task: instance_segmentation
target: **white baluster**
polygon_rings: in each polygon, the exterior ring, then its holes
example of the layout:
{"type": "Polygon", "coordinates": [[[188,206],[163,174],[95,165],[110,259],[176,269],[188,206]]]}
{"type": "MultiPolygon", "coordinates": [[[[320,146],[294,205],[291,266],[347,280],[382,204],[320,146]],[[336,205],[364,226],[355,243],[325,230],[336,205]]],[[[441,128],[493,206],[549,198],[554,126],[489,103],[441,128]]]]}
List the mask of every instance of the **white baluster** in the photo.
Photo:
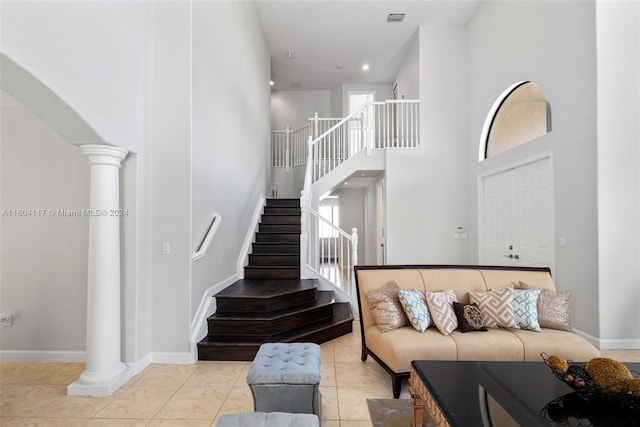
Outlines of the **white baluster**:
{"type": "Polygon", "coordinates": [[[357,228],[353,227],[355,228],[352,228],[351,240],[352,246],[352,265],[358,265],[358,237],[357,228]]]}

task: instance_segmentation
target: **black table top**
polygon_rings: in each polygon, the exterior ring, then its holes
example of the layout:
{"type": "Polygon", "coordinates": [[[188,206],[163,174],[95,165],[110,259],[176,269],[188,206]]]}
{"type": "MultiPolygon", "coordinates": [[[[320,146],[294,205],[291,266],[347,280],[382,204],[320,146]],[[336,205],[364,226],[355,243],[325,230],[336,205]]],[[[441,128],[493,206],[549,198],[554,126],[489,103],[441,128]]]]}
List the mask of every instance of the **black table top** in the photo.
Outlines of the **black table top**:
{"type": "MultiPolygon", "coordinates": [[[[621,408],[614,404],[590,401],[585,405],[584,400],[577,399],[574,390],[553,375],[544,362],[489,362],[467,361],[413,361],[412,365],[417,373],[453,426],[466,427],[487,426],[501,427],[490,423],[490,414],[486,415],[483,422],[483,413],[487,414],[484,390],[523,427],[568,425],[614,427],[623,427],[640,426],[640,411],[621,408]],[[555,405],[549,405],[559,398],[555,405]]],[[[640,372],[640,363],[624,363],[633,371],[640,372]]]]}

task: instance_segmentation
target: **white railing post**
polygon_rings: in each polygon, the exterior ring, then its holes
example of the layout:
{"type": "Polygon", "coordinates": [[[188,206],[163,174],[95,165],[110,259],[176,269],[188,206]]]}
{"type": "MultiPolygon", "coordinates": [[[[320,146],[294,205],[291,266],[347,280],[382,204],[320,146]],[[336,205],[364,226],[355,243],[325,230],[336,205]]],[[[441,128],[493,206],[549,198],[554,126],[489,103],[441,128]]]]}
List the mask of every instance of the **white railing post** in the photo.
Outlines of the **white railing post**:
{"type": "Polygon", "coordinates": [[[313,129],[313,139],[317,138],[319,135],[319,117],[318,112],[315,112],[313,119],[314,124],[313,129]]]}
{"type": "Polygon", "coordinates": [[[290,170],[290,163],[291,165],[290,156],[290,138],[291,130],[289,125],[287,125],[285,129],[285,171],[287,174],[290,170]]]}

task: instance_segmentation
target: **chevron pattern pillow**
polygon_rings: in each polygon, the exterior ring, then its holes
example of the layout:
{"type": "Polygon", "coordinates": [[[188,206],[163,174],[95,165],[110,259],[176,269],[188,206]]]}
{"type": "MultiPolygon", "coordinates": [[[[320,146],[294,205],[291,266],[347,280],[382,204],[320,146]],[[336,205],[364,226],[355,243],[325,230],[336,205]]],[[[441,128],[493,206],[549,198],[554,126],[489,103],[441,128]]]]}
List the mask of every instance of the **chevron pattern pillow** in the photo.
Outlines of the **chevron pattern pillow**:
{"type": "Polygon", "coordinates": [[[513,303],[514,313],[516,318],[516,322],[519,327],[523,329],[531,330],[540,332],[541,330],[538,318],[538,313],[537,306],[540,293],[540,290],[524,290],[514,289],[513,303]]]}
{"type": "Polygon", "coordinates": [[[431,325],[431,317],[423,294],[417,290],[400,290],[398,296],[403,309],[409,320],[409,322],[418,332],[423,332],[431,325]]]}
{"type": "Polygon", "coordinates": [[[438,330],[444,335],[448,335],[458,327],[458,322],[453,307],[453,302],[457,302],[457,298],[453,290],[449,290],[444,292],[427,292],[426,298],[428,307],[433,318],[433,321],[438,330]]]}
{"type": "Polygon", "coordinates": [[[481,311],[487,327],[495,327],[518,328],[516,321],[513,305],[513,288],[509,287],[503,289],[493,290],[486,292],[469,292],[470,303],[476,303],[481,311]]]}

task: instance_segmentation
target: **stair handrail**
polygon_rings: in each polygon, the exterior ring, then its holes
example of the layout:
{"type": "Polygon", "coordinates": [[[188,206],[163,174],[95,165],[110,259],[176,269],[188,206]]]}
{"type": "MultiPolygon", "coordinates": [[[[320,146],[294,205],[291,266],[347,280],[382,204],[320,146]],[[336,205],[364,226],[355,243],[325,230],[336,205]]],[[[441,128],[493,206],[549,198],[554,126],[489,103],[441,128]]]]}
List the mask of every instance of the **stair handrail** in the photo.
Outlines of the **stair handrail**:
{"type": "Polygon", "coordinates": [[[353,266],[358,264],[358,237],[357,228],[352,228],[351,234],[329,221],[312,208],[308,207],[307,227],[311,228],[311,223],[315,221],[314,231],[317,238],[313,242],[309,239],[305,249],[306,257],[304,261],[307,267],[326,280],[342,290],[355,302],[355,279],[353,266]],[[333,253],[329,244],[328,251],[324,252],[324,247],[318,248],[321,244],[319,234],[322,226],[333,235],[324,239],[334,239],[333,253]],[[334,265],[333,270],[321,266],[321,260],[325,259],[325,255],[328,255],[329,265],[334,265]],[[309,246],[315,242],[315,249],[309,246]]]}
{"type": "Polygon", "coordinates": [[[315,145],[317,141],[318,141],[324,138],[332,132],[344,124],[352,119],[357,115],[362,113],[367,107],[368,109],[369,104],[365,104],[364,106],[352,113],[342,119],[322,134],[313,140],[313,144],[315,145]]]}
{"type": "Polygon", "coordinates": [[[366,120],[362,118],[367,116],[371,103],[367,103],[352,113],[346,116],[323,133],[314,139],[312,144],[313,178],[314,182],[324,175],[355,154],[361,151],[366,145],[364,138],[365,125],[366,120]],[[354,120],[359,120],[361,140],[358,145],[354,145],[349,141],[349,137],[338,133],[340,128],[344,129],[347,134],[350,129],[345,125],[354,120]],[[332,156],[323,158],[325,162],[321,166],[319,156],[320,152],[328,153],[332,156]],[[328,140],[329,146],[320,147],[320,143],[324,140],[328,140]],[[346,157],[336,157],[337,151],[346,157]],[[329,138],[333,134],[337,134],[338,138],[329,138]]]}
{"type": "Polygon", "coordinates": [[[220,225],[221,221],[221,215],[216,212],[214,212],[211,222],[203,239],[200,245],[197,250],[193,253],[192,257],[192,261],[195,261],[203,257],[206,253],[214,236],[220,225]]]}

